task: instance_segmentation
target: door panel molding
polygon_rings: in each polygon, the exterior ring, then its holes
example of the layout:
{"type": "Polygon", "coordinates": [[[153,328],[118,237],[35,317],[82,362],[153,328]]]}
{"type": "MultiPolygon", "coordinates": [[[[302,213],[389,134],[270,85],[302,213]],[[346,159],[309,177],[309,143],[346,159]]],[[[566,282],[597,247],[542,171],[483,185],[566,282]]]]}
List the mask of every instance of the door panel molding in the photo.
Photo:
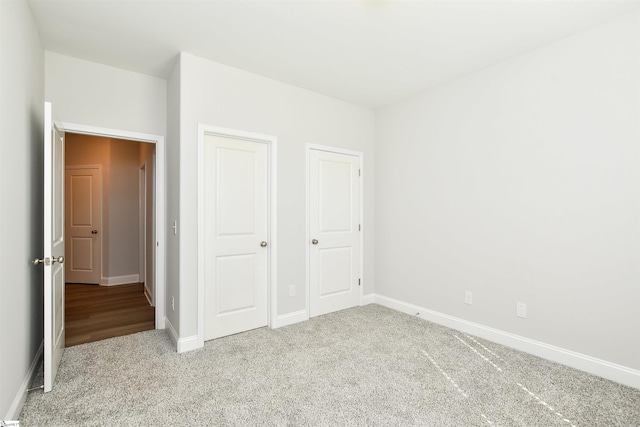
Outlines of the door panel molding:
{"type": "Polygon", "coordinates": [[[311,210],[310,190],[311,180],[311,172],[310,163],[312,151],[318,151],[353,156],[358,158],[359,176],[360,181],[359,184],[359,239],[360,251],[358,265],[358,276],[360,279],[359,286],[358,305],[363,305],[364,271],[364,207],[364,188],[365,166],[363,160],[363,152],[331,146],[307,143],[306,148],[306,236],[306,277],[305,320],[311,317],[310,305],[311,293],[311,265],[310,261],[311,253],[311,247],[310,242],[313,237],[310,233],[311,220],[310,216],[311,210]]]}
{"type": "MultiPolygon", "coordinates": [[[[203,124],[198,124],[198,164],[197,169],[198,189],[198,235],[203,237],[205,228],[205,173],[204,160],[205,154],[204,145],[206,136],[215,136],[267,144],[267,174],[268,178],[267,209],[268,221],[267,219],[269,252],[267,263],[268,274],[267,283],[267,318],[268,326],[274,328],[277,315],[277,179],[277,140],[275,136],[249,132],[203,124]]],[[[209,260],[205,260],[205,239],[198,238],[198,327],[197,344],[192,348],[199,348],[204,346],[205,338],[205,326],[206,272],[205,265],[209,260]]]]}

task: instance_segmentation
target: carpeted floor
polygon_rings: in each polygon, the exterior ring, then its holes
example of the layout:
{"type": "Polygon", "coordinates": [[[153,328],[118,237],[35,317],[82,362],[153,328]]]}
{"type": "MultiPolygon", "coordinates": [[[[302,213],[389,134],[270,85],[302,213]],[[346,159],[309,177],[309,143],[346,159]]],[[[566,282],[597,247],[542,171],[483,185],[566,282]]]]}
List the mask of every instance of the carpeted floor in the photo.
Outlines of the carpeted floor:
{"type": "Polygon", "coordinates": [[[470,426],[640,426],[640,391],[483,340],[376,305],[368,305],[315,318],[305,322],[274,330],[264,328],[208,342],[203,349],[178,355],[165,331],[150,331],[69,348],[65,351],[53,392],[45,394],[39,391],[30,394],[20,417],[21,426],[159,426],[264,425],[313,426],[371,425],[470,426]]]}

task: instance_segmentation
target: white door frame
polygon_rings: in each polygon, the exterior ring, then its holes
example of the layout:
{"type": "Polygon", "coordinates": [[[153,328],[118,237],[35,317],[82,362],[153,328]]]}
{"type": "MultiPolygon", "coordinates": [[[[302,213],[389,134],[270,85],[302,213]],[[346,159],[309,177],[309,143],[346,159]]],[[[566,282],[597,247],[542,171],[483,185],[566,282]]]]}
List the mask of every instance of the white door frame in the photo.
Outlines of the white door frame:
{"type": "Polygon", "coordinates": [[[267,144],[268,148],[269,187],[268,194],[268,227],[269,257],[268,266],[269,270],[268,285],[267,319],[269,328],[275,327],[274,322],[277,315],[277,173],[277,137],[268,135],[248,132],[214,126],[198,124],[198,166],[197,170],[198,178],[198,288],[198,337],[197,347],[203,347],[205,340],[205,271],[204,266],[206,261],[204,257],[205,252],[204,231],[204,145],[205,135],[214,135],[229,138],[233,138],[252,141],[267,144]]]}
{"type": "Polygon", "coordinates": [[[155,293],[154,298],[156,303],[155,308],[155,329],[165,329],[165,267],[166,263],[165,236],[165,153],[165,137],[160,135],[148,134],[72,123],[62,122],[58,126],[65,132],[142,142],[155,144],[156,148],[155,183],[154,207],[156,216],[155,229],[156,242],[155,253],[155,293]]]}
{"type": "Polygon", "coordinates": [[[145,283],[146,279],[146,213],[147,190],[146,177],[146,162],[140,166],[138,171],[139,183],[139,196],[138,200],[139,208],[139,278],[141,283],[145,283]]]}
{"type": "Polygon", "coordinates": [[[363,200],[364,190],[364,173],[363,152],[334,147],[308,143],[306,145],[306,227],[305,234],[306,238],[305,242],[306,254],[306,300],[305,304],[306,318],[310,319],[310,243],[311,237],[309,233],[310,223],[310,151],[313,150],[354,156],[358,157],[360,174],[359,197],[359,221],[361,228],[359,235],[360,254],[359,265],[359,277],[361,281],[359,288],[359,305],[362,306],[363,296],[363,291],[365,279],[364,274],[364,238],[363,240],[365,226],[364,221],[363,200]]]}

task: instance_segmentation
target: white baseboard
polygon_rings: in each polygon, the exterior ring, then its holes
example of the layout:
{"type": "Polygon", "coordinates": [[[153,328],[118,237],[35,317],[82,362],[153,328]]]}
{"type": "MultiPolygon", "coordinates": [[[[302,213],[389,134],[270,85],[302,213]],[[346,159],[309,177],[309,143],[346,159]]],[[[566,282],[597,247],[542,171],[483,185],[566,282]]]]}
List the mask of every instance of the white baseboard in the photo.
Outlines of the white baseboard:
{"type": "Polygon", "coordinates": [[[202,348],[203,344],[198,339],[197,335],[187,337],[183,338],[179,338],[177,342],[177,353],[181,353],[197,349],[202,348]]]}
{"type": "Polygon", "coordinates": [[[376,301],[376,294],[366,294],[368,295],[363,295],[361,304],[362,306],[375,303],[376,301]]]}
{"type": "Polygon", "coordinates": [[[152,299],[148,290],[145,285],[143,292],[146,298],[149,303],[150,306],[154,306],[152,300],[152,299]]]}
{"type": "Polygon", "coordinates": [[[183,338],[179,338],[179,336],[177,332],[167,317],[165,319],[166,328],[173,342],[176,346],[177,353],[181,353],[197,349],[203,346],[199,340],[197,335],[192,336],[183,338]]]}
{"type": "Polygon", "coordinates": [[[168,318],[165,318],[165,322],[166,328],[165,328],[169,334],[170,337],[172,341],[176,347],[177,349],[178,339],[179,339],[177,331],[175,329],[168,318]]]}
{"type": "Polygon", "coordinates": [[[461,331],[540,357],[577,369],[632,387],[640,389],[640,370],[630,368],[569,350],[524,337],[451,316],[391,298],[375,294],[366,295],[367,301],[373,300],[377,304],[448,327],[461,331]]]}
{"type": "Polygon", "coordinates": [[[140,283],[140,274],[133,274],[131,275],[116,276],[106,277],[102,277],[100,281],[100,286],[112,286],[119,285],[136,283],[140,283]]]}
{"type": "Polygon", "coordinates": [[[166,321],[167,321],[166,317],[159,316],[157,313],[158,313],[158,307],[154,307],[156,308],[155,313],[156,311],[156,320],[155,325],[156,329],[160,329],[161,330],[166,329],[166,321]]]}
{"type": "Polygon", "coordinates": [[[37,373],[36,371],[38,368],[42,359],[44,347],[44,341],[42,341],[38,350],[19,389],[7,414],[4,420],[18,420],[23,406],[27,397],[27,391],[34,379],[37,373]]]}
{"type": "Polygon", "coordinates": [[[308,320],[309,316],[306,310],[298,311],[277,316],[271,327],[274,329],[290,325],[304,321],[308,320]]]}

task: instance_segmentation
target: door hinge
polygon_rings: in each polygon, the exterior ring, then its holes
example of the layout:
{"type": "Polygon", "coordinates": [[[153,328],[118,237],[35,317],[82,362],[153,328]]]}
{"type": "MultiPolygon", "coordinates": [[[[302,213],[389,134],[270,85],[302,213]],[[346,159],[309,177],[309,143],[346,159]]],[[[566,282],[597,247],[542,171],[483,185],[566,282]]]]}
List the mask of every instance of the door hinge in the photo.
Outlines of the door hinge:
{"type": "Polygon", "coordinates": [[[361,286],[361,279],[358,279],[358,285],[361,286]]]}
{"type": "Polygon", "coordinates": [[[359,231],[361,231],[361,224],[359,224],[359,231]]]}
{"type": "Polygon", "coordinates": [[[358,172],[359,172],[359,176],[361,176],[361,169],[359,169],[358,172]]]}

